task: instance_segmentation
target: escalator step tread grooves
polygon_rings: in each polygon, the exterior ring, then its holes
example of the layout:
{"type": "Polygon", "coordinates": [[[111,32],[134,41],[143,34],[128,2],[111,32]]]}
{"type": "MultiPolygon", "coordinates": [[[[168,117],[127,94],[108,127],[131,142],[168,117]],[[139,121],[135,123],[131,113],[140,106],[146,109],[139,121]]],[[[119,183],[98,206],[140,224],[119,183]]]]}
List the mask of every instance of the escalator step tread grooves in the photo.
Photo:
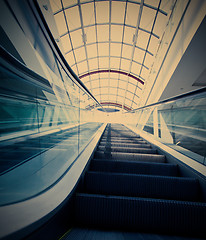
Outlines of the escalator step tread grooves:
{"type": "Polygon", "coordinates": [[[169,163],[164,155],[160,155],[149,143],[124,126],[119,124],[108,124],[104,132],[93,158],[87,171],[84,176],[81,192],[76,193],[75,204],[75,221],[77,226],[102,229],[133,231],[140,232],[164,234],[172,234],[206,236],[205,222],[206,216],[206,204],[201,197],[201,190],[197,179],[179,176],[178,165],[169,163]]]}

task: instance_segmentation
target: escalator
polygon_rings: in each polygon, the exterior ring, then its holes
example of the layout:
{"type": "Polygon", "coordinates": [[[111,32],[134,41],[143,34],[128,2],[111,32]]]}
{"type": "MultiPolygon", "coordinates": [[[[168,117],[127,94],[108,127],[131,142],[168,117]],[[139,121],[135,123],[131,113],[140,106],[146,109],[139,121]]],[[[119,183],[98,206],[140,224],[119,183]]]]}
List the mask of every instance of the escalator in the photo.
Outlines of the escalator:
{"type": "Polygon", "coordinates": [[[182,177],[177,164],[169,163],[164,155],[159,154],[157,150],[139,136],[124,126],[119,124],[108,124],[91,162],[78,187],[74,197],[74,214],[73,218],[74,226],[61,239],[65,240],[78,239],[172,239],[195,239],[191,237],[204,237],[206,234],[205,226],[206,216],[206,205],[198,179],[191,177],[182,177]]]}

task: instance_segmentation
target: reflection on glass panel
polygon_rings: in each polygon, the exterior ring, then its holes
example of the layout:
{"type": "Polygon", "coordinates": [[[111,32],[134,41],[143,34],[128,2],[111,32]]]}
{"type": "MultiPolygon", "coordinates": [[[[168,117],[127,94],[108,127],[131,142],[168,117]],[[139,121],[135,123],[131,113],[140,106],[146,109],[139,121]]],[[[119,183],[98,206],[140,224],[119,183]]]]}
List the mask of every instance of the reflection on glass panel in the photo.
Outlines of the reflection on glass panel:
{"type": "Polygon", "coordinates": [[[128,3],[127,6],[126,21],[125,23],[128,25],[130,25],[136,27],[138,17],[139,13],[139,6],[138,4],[128,3]]]}
{"type": "Polygon", "coordinates": [[[65,10],[65,12],[70,31],[76,29],[80,27],[81,25],[80,19],[78,6],[76,6],[65,10]]]}
{"type": "Polygon", "coordinates": [[[166,12],[167,14],[171,9],[171,5],[172,7],[173,2],[166,0],[162,0],[160,5],[160,9],[166,12]]]}
{"type": "Polygon", "coordinates": [[[147,53],[146,52],[145,62],[144,60],[144,65],[148,68],[150,68],[151,67],[154,60],[154,57],[147,53]]]}
{"type": "Polygon", "coordinates": [[[82,14],[83,20],[83,25],[85,26],[90,25],[95,23],[94,10],[94,4],[92,3],[89,3],[81,5],[82,14]]]}
{"type": "Polygon", "coordinates": [[[143,79],[147,79],[149,72],[149,70],[143,67],[141,72],[141,76],[143,79]]]}
{"type": "Polygon", "coordinates": [[[144,5],[143,9],[140,22],[140,26],[143,30],[144,29],[148,31],[151,31],[152,29],[153,23],[155,18],[156,10],[154,10],[145,6],[144,5]]]}
{"type": "Polygon", "coordinates": [[[109,21],[109,2],[95,2],[96,8],[96,19],[97,23],[108,23],[109,21]],[[105,9],[104,10],[104,11],[101,10],[105,9]]]}
{"type": "Polygon", "coordinates": [[[55,20],[57,24],[57,28],[60,36],[66,33],[67,32],[68,32],[66,25],[65,19],[63,13],[61,12],[55,15],[54,16],[55,20]]]}

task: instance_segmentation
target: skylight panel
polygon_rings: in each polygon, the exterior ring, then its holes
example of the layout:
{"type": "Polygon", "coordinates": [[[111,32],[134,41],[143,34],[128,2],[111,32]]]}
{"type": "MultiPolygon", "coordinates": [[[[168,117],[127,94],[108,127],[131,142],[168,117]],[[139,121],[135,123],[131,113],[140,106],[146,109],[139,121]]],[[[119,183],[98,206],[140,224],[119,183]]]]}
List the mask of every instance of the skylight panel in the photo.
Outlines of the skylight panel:
{"type": "Polygon", "coordinates": [[[161,37],[166,26],[168,17],[164,15],[159,12],[157,16],[156,22],[155,23],[153,32],[158,36],[161,37]]]}
{"type": "Polygon", "coordinates": [[[142,63],[144,57],[145,51],[141,50],[137,48],[135,48],[134,56],[133,59],[139,63],[142,63]]]}
{"type": "Polygon", "coordinates": [[[77,4],[77,0],[62,0],[64,8],[66,8],[74,5],[77,4]]]}
{"type": "Polygon", "coordinates": [[[61,8],[62,10],[62,7],[61,0],[50,0],[50,2],[51,8],[54,13],[60,10],[61,8]]]}
{"type": "Polygon", "coordinates": [[[112,3],[111,14],[111,22],[114,23],[123,23],[124,21],[125,9],[126,3],[124,2],[117,2],[113,1],[112,3]]]}
{"type": "Polygon", "coordinates": [[[98,44],[99,56],[108,56],[109,54],[109,44],[107,43],[100,43],[98,44]]]}
{"type": "Polygon", "coordinates": [[[110,56],[115,56],[120,57],[121,53],[121,44],[111,43],[110,48],[110,56]]]}
{"type": "Polygon", "coordinates": [[[87,72],[88,72],[88,68],[87,61],[82,61],[84,62],[78,63],[78,67],[79,73],[80,74],[87,72]]]}
{"type": "Polygon", "coordinates": [[[109,67],[109,61],[108,57],[100,57],[99,60],[99,68],[102,69],[108,69],[109,67]]]}
{"type": "Polygon", "coordinates": [[[61,12],[55,15],[54,16],[56,23],[58,31],[60,36],[68,32],[67,29],[65,19],[63,13],[64,12],[61,12]]]}
{"type": "Polygon", "coordinates": [[[97,23],[108,23],[109,21],[109,2],[95,2],[96,10],[96,19],[97,23]]]}
{"type": "Polygon", "coordinates": [[[90,71],[95,70],[99,69],[98,68],[98,59],[96,58],[94,59],[90,59],[88,60],[89,64],[89,67],[90,71]]]}
{"type": "Polygon", "coordinates": [[[131,71],[131,73],[133,73],[137,75],[138,75],[140,71],[141,65],[134,62],[132,62],[131,71]]]}
{"type": "Polygon", "coordinates": [[[147,53],[145,58],[144,65],[148,68],[150,68],[152,66],[154,59],[154,57],[147,53]]]}
{"type": "Polygon", "coordinates": [[[122,57],[125,58],[130,59],[131,58],[132,50],[132,46],[124,45],[123,45],[122,57]]]}
{"type": "Polygon", "coordinates": [[[111,41],[114,42],[122,42],[123,26],[113,25],[111,27],[111,41]]]}
{"type": "Polygon", "coordinates": [[[91,81],[92,87],[93,88],[99,88],[99,80],[94,80],[96,81],[91,81]]]}
{"type": "Polygon", "coordinates": [[[111,56],[110,61],[110,68],[113,69],[119,69],[120,62],[120,58],[112,58],[111,56]]]}
{"type": "Polygon", "coordinates": [[[79,12],[78,6],[76,6],[65,10],[65,12],[69,28],[70,31],[81,27],[80,17],[79,12]]]}
{"type": "Polygon", "coordinates": [[[136,29],[129,27],[125,27],[124,38],[124,43],[127,43],[132,45],[133,43],[134,36],[136,29]]]}
{"type": "Polygon", "coordinates": [[[88,59],[89,58],[93,58],[97,56],[97,48],[96,44],[91,44],[93,45],[87,45],[86,49],[87,48],[88,59]]]}
{"type": "Polygon", "coordinates": [[[70,38],[69,40],[69,35],[68,34],[66,35],[62,37],[61,36],[61,41],[64,52],[65,53],[69,52],[72,48],[71,45],[70,38]]]}
{"type": "Polygon", "coordinates": [[[96,43],[96,31],[94,26],[90,27],[88,27],[84,28],[84,31],[86,35],[86,43],[88,44],[92,43],[96,43]]]}
{"type": "Polygon", "coordinates": [[[78,30],[70,33],[71,39],[73,46],[73,48],[76,48],[84,45],[82,38],[82,31],[80,30],[78,30]]]}
{"type": "Polygon", "coordinates": [[[137,41],[136,46],[137,46],[143,49],[146,49],[150,35],[150,34],[147,33],[143,31],[139,30],[138,33],[137,41]]]}
{"type": "Polygon", "coordinates": [[[155,38],[157,37],[152,36],[150,41],[149,46],[148,48],[149,52],[153,53],[155,55],[159,45],[159,39],[155,38]]]}
{"type": "Polygon", "coordinates": [[[83,4],[81,6],[82,15],[83,21],[83,25],[85,26],[95,24],[94,9],[94,5],[92,1],[91,3],[83,4]]]}
{"type": "Polygon", "coordinates": [[[109,26],[107,25],[100,25],[98,26],[97,26],[98,42],[103,42],[107,41],[108,43],[109,39],[109,26]]]}
{"type": "Polygon", "coordinates": [[[77,49],[74,51],[77,63],[81,61],[86,59],[85,51],[84,47],[80,47],[82,48],[77,49]]]}
{"type": "Polygon", "coordinates": [[[152,29],[153,23],[155,18],[156,10],[154,10],[145,6],[144,5],[143,9],[140,22],[140,28],[147,30],[147,31],[151,31],[152,29]]]}
{"type": "Polygon", "coordinates": [[[130,3],[128,2],[127,6],[126,21],[125,23],[128,25],[130,25],[136,27],[138,17],[139,13],[139,6],[138,4],[130,3]]]}
{"type": "Polygon", "coordinates": [[[67,53],[65,56],[65,57],[67,61],[70,66],[74,65],[75,63],[73,52],[69,52],[71,53],[67,53]]]}
{"type": "Polygon", "coordinates": [[[126,89],[127,83],[126,81],[119,81],[119,88],[126,89]]]}
{"type": "Polygon", "coordinates": [[[123,59],[120,61],[122,61],[121,65],[122,67],[120,68],[124,71],[129,73],[130,65],[131,61],[130,60],[123,59]]]}
{"type": "Polygon", "coordinates": [[[144,0],[144,3],[156,8],[158,7],[160,0],[144,0]]]}

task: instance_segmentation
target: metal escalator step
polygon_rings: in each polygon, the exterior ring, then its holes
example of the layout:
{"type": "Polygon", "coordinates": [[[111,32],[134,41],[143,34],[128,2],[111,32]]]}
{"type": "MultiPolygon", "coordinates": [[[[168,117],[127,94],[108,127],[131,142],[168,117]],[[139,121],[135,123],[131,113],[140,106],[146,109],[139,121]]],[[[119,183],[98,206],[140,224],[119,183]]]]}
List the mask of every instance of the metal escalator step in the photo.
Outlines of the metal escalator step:
{"type": "Polygon", "coordinates": [[[123,153],[119,152],[105,153],[100,151],[96,151],[94,157],[95,158],[103,159],[120,160],[134,161],[149,162],[161,162],[161,163],[165,162],[165,156],[163,155],[152,154],[142,153],[144,154],[138,153],[123,153]]]}
{"type": "Polygon", "coordinates": [[[170,234],[186,234],[190,236],[200,236],[205,237],[206,235],[205,221],[206,217],[206,203],[189,202],[185,201],[167,200],[128,197],[112,196],[106,196],[93,194],[77,193],[75,201],[76,205],[75,212],[75,221],[77,225],[95,228],[114,229],[129,230],[136,231],[170,234]]]}
{"type": "Polygon", "coordinates": [[[90,171],[86,173],[84,180],[85,182],[85,192],[94,194],[111,195],[125,196],[154,198],[163,199],[184,200],[191,201],[200,201],[200,192],[199,183],[196,179],[192,178],[175,177],[167,176],[144,175],[140,174],[115,173],[105,172],[96,172],[90,171]]]}
{"type": "Polygon", "coordinates": [[[113,152],[117,152],[132,153],[144,153],[155,154],[158,152],[154,149],[146,148],[141,147],[143,148],[136,148],[122,147],[118,147],[114,146],[110,147],[98,146],[98,151],[102,151],[105,152],[109,151],[113,152]]]}
{"type": "Polygon", "coordinates": [[[139,143],[112,143],[114,142],[108,143],[104,142],[100,142],[99,146],[110,147],[121,147],[136,148],[151,148],[151,145],[149,144],[141,143],[143,144],[139,143]]]}
{"type": "Polygon", "coordinates": [[[166,176],[177,176],[178,174],[178,169],[177,165],[173,164],[165,163],[157,163],[137,162],[125,161],[121,160],[117,161],[110,160],[110,161],[101,160],[101,159],[97,160],[93,159],[91,162],[90,167],[90,171],[114,172],[126,173],[143,174],[159,175],[166,176]]]}

